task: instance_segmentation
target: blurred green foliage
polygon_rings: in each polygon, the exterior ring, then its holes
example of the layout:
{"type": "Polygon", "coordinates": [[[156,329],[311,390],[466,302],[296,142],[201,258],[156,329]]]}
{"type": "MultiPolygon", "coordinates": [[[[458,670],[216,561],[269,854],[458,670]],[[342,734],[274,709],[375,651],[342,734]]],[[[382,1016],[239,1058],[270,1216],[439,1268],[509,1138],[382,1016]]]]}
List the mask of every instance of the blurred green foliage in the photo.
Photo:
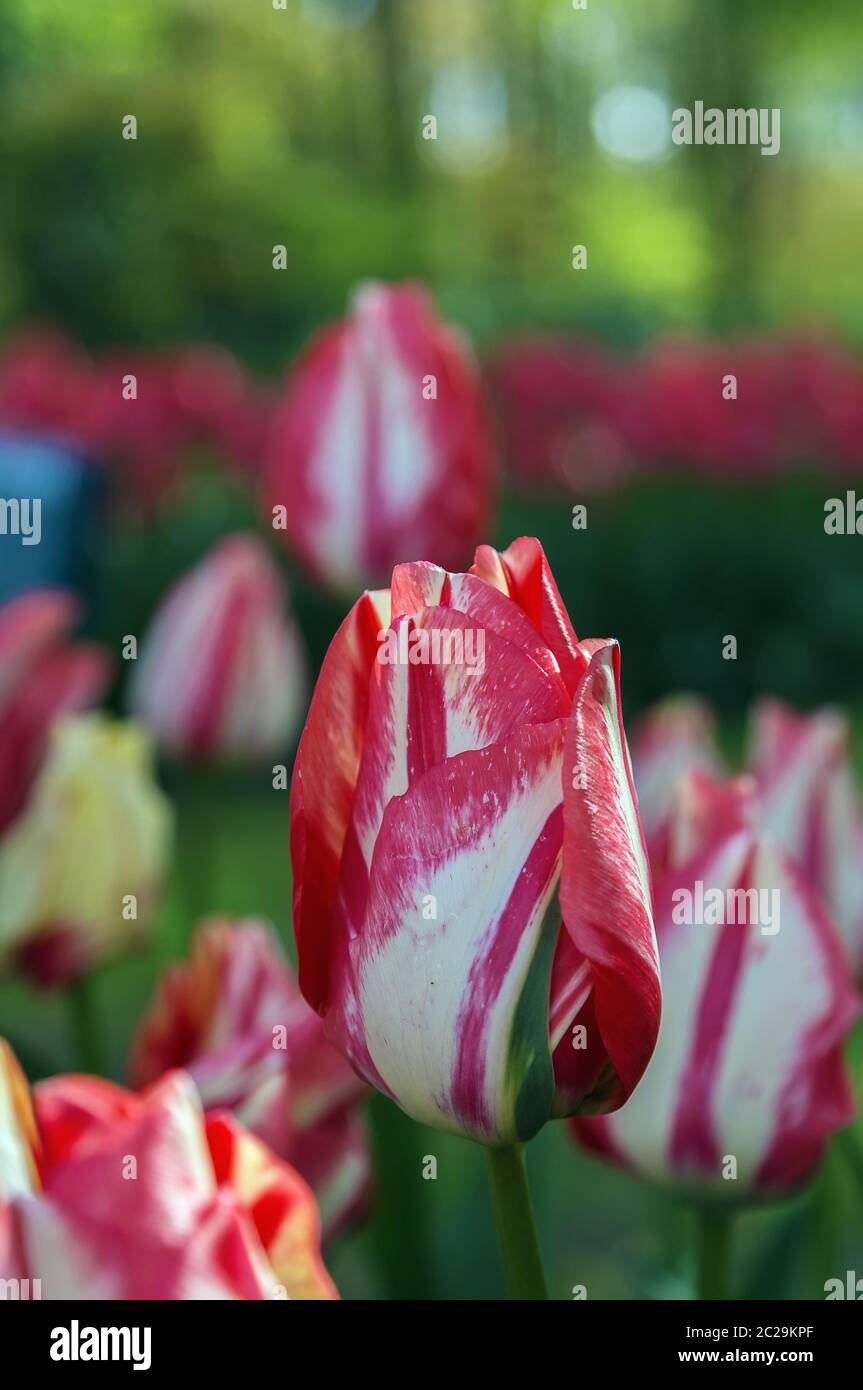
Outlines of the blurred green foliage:
{"type": "Polygon", "coordinates": [[[862,338],[863,285],[857,273],[861,116],[855,98],[863,14],[854,0],[814,8],[802,0],[661,0],[650,6],[614,0],[576,12],[566,0],[289,0],[283,12],[266,0],[94,0],[68,7],[51,0],[7,0],[0,37],[0,150],[5,174],[0,253],[0,325],[39,315],[57,319],[86,342],[166,343],[188,337],[214,337],[266,369],[278,368],[317,324],[340,311],[349,288],[361,277],[418,275],[430,281],[447,311],[484,341],[511,325],[544,323],[598,331],[612,341],[633,343],[670,324],[719,328],[821,321],[862,338]],[[779,106],[783,116],[781,156],[764,160],[756,149],[663,148],[653,159],[627,159],[597,137],[600,98],[636,86],[671,108],[702,98],[709,104],[779,106]],[[572,273],[569,247],[578,240],[591,248],[588,274],[572,273]],[[272,271],[272,246],[288,247],[288,273],[272,271]],[[423,115],[437,114],[438,140],[421,139],[423,115]],[[138,140],[120,138],[125,114],[138,118],[138,140]]]}

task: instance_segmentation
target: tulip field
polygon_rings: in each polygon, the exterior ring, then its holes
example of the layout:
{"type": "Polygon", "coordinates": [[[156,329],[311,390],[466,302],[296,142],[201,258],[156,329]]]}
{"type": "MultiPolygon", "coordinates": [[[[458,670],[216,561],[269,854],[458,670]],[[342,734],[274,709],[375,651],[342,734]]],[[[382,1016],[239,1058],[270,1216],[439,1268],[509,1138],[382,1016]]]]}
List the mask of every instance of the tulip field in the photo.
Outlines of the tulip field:
{"type": "Polygon", "coordinates": [[[12,0],[0,55],[0,108],[14,206],[0,232],[0,1302],[58,1304],[50,1360],[152,1360],[126,1329],[83,1325],[78,1303],[550,1301],[678,1306],[667,1355],[703,1338],[729,1340],[730,1360],[809,1360],[816,1304],[863,1300],[863,296],[851,219],[854,155],[824,132],[854,124],[853,9],[818,19],[792,0],[772,7],[546,0],[297,0],[297,4],[114,0],[109,21],[44,0],[12,0]],[[786,258],[786,215],[801,194],[797,242],[811,276],[786,258]]]}

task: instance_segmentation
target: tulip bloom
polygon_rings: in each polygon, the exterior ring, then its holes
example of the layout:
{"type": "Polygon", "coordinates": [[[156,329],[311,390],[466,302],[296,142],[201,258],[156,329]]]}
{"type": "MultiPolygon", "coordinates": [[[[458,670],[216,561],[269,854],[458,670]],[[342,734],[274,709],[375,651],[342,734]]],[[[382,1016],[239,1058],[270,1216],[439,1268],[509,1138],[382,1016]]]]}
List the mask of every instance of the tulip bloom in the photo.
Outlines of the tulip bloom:
{"type": "Polygon", "coordinates": [[[60,721],[54,728],[51,744],[23,814],[0,842],[0,955],[16,957],[43,984],[63,983],[78,976],[140,934],[166,871],[172,819],[170,804],[152,779],[150,748],[142,733],[135,727],[95,715],[60,721]]]}
{"type": "Polygon", "coordinates": [[[183,1066],[194,1080],[206,1110],[226,1109],[279,1156],[291,1162],[313,1187],[322,1210],[326,1234],[330,1237],[364,1207],[370,1187],[370,1162],[364,1127],[356,1107],[364,1089],[352,1069],[325,1039],[319,1018],[303,1001],[273,929],[265,921],[212,920],[199,927],[188,963],[170,967],[163,976],[154,1001],[138,1029],[131,1067],[132,1084],[137,1088],[147,1086],[173,1067],[183,1066]]]}
{"type": "Polygon", "coordinates": [[[98,701],[110,681],[110,662],[103,650],[89,643],[71,643],[67,636],[77,618],[77,605],[72,595],[56,590],[27,592],[0,607],[0,833],[6,828],[23,807],[44,751],[50,726],[60,716],[77,712],[98,701]]]}
{"type": "Polygon", "coordinates": [[[287,610],[280,577],[264,546],[252,535],[238,534],[219,542],[202,562],[176,584],[156,614],[143,642],[131,685],[130,706],[167,752],[182,756],[248,762],[279,754],[285,749],[301,717],[307,690],[306,662],[299,632],[287,610]]]}
{"type": "Polygon", "coordinates": [[[184,1073],[175,1071],[141,1097],[97,1077],[63,1076],[38,1084],[32,1099],[9,1047],[0,1040],[0,1279],[41,1281],[41,1297],[54,1300],[191,1300],[332,1299],[338,1296],[320,1258],[317,1210],[311,1192],[300,1176],[226,1114],[204,1116],[194,1086],[184,1073]]]}
{"type": "Polygon", "coordinates": [[[752,783],[717,785],[695,775],[684,794],[682,815],[686,825],[672,836],[677,849],[667,875],[656,885],[655,910],[664,988],[663,1017],[655,1053],[636,1092],[616,1114],[572,1122],[580,1142],[620,1165],[688,1196],[734,1200],[781,1195],[803,1181],[817,1165],[829,1137],[854,1116],[853,1092],[842,1059],[842,1043],[860,1009],[837,932],[794,864],[760,827],[752,783]]]}
{"type": "Polygon", "coordinates": [[[618,648],[612,640],[577,640],[539,542],[522,538],[501,554],[482,545],[470,574],[451,574],[424,562],[396,566],[390,591],[363,594],[340,626],[323,664],[294,767],[291,826],[295,924],[302,991],[323,1018],[328,1035],[366,1079],[420,1121],[497,1146],[529,1138],[552,1116],[614,1108],[632,1091],[651,1055],[657,1031],[660,995],[648,876],[620,710],[618,648]],[[445,653],[472,648],[483,651],[483,663],[447,661],[445,653]],[[385,660],[405,647],[421,659],[385,660]],[[437,643],[444,660],[421,660],[437,643]],[[562,921],[553,902],[559,884],[562,921]]]}
{"type": "Polygon", "coordinates": [[[364,582],[381,582],[403,553],[426,553],[445,566],[463,564],[484,530],[490,503],[490,460],[478,380],[460,336],[439,320],[419,287],[366,284],[357,291],[348,319],[319,333],[300,360],[274,416],[267,465],[266,504],[270,520],[314,576],[336,589],[354,590],[364,582]]]}

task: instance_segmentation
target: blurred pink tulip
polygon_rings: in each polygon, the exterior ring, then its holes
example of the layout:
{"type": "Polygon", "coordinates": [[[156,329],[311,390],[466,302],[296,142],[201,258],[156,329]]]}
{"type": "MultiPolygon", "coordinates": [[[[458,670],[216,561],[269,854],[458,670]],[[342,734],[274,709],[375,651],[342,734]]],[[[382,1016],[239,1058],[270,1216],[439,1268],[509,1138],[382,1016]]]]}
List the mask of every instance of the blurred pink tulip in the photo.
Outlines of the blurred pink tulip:
{"type": "Polygon", "coordinates": [[[180,579],[159,608],[143,640],[130,688],[130,706],[165,750],[178,756],[247,762],[284,752],[302,717],[309,683],[301,635],[286,605],[286,594],[276,567],[263,544],[251,534],[235,534],[219,542],[196,567],[180,579]]]}
{"type": "Polygon", "coordinates": [[[840,345],[827,340],[811,340],[784,345],[787,382],[787,405],[789,457],[793,460],[808,463],[815,461],[841,471],[859,470],[863,464],[863,362],[852,356],[840,345]]]}
{"type": "Polygon", "coordinates": [[[69,633],[78,618],[78,605],[73,595],[56,589],[25,593],[0,607],[0,832],[6,828],[23,806],[42,757],[52,723],[63,715],[76,712],[96,703],[104,693],[110,681],[111,667],[107,654],[94,644],[70,642],[69,633]]]}
{"type": "Polygon", "coordinates": [[[757,824],[753,785],[713,786],[705,779],[685,801],[697,822],[683,832],[691,856],[671,867],[657,884],[655,912],[665,1000],[657,1047],[639,1086],[623,1108],[610,1115],[573,1121],[574,1132],[583,1144],[643,1177],[671,1187],[683,1195],[736,1201],[785,1193],[807,1177],[819,1161],[829,1137],[855,1114],[853,1092],[842,1059],[843,1042],[860,1009],[836,929],[799,871],[757,824]]]}
{"type": "Polygon", "coordinates": [[[348,318],[319,332],[298,362],[275,413],[269,447],[265,496],[268,518],[314,575],[336,589],[352,589],[384,579],[404,554],[420,553],[445,566],[457,567],[469,557],[485,526],[490,504],[490,461],[478,379],[460,336],[437,318],[424,293],[415,285],[365,284],[357,290],[348,318]]]}
{"type": "Polygon", "coordinates": [[[624,415],[629,408],[632,373],[595,345],[543,337],[518,339],[509,344],[492,368],[492,388],[501,423],[500,436],[513,475],[532,488],[545,486],[592,492],[620,484],[632,471],[635,461],[623,427],[624,415]]]}
{"type": "Polygon", "coordinates": [[[0,427],[51,439],[109,463],[118,496],[147,513],[161,505],[181,478],[186,459],[195,445],[214,451],[220,461],[246,474],[260,471],[270,406],[267,398],[231,354],[215,346],[191,344],[164,352],[149,352],[136,348],[115,348],[93,359],[58,330],[30,327],[13,336],[0,357],[0,427]]]}
{"type": "Polygon", "coordinates": [[[201,344],[185,346],[174,353],[171,362],[174,391],[181,410],[196,436],[216,451],[221,459],[242,474],[257,474],[262,464],[272,404],[266,392],[255,384],[234,356],[221,349],[201,344]]]}
{"type": "Polygon", "coordinates": [[[0,1041],[0,1279],[41,1281],[40,1297],[53,1300],[195,1300],[332,1299],[338,1296],[320,1257],[317,1209],[311,1191],[297,1173],[227,1115],[204,1116],[192,1082],[183,1072],[173,1072],[141,1097],[94,1077],[62,1076],[38,1084],[31,1104],[25,1081],[8,1046],[0,1041]]]}
{"type": "Polygon", "coordinates": [[[197,447],[214,453],[220,462],[235,466],[240,473],[257,472],[262,458],[268,408],[263,393],[256,389],[236,359],[221,349],[204,345],[190,345],[159,354],[117,349],[100,361],[101,414],[104,420],[103,451],[116,458],[124,489],[148,512],[163,502],[179,482],[191,451],[197,447]],[[131,376],[135,377],[134,396],[122,389],[131,376]]]}
{"type": "Polygon", "coordinates": [[[356,1105],[366,1091],[351,1067],[325,1039],[320,1018],[305,1004],[273,930],[266,922],[212,919],[198,928],[188,962],[167,969],[161,980],[154,1000],[138,1029],[131,1066],[132,1085],[143,1088],[174,1067],[183,1066],[194,1079],[206,1110],[227,1109],[279,1156],[293,1164],[316,1192],[328,1238],[359,1214],[367,1202],[371,1180],[370,1159],[363,1122],[356,1105]]]}
{"type": "Polygon", "coordinates": [[[170,494],[181,476],[185,456],[194,439],[192,424],[177,397],[171,357],[131,350],[116,349],[100,359],[98,389],[99,413],[103,422],[99,453],[112,460],[114,478],[121,502],[133,504],[146,514],[154,512],[170,494]]]}
{"type": "Polygon", "coordinates": [[[0,358],[0,426],[45,437],[87,452],[98,452],[105,433],[107,419],[101,394],[99,370],[97,364],[59,331],[43,328],[29,328],[19,332],[7,343],[0,358]]]}
{"type": "Polygon", "coordinates": [[[760,343],[711,343],[683,340],[656,343],[636,367],[635,382],[642,405],[639,450],[661,465],[676,464],[728,476],[770,472],[783,464],[785,397],[781,357],[760,343]],[[734,376],[736,397],[725,398],[726,378],[734,376]]]}

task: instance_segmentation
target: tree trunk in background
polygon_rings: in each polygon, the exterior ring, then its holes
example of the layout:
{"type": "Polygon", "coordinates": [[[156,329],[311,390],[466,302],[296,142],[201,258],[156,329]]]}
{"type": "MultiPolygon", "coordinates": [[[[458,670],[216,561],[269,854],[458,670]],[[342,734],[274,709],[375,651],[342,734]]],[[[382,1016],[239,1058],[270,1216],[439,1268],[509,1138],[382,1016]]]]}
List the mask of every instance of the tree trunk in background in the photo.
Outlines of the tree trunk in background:
{"type": "Polygon", "coordinates": [[[416,174],[416,160],[415,141],[419,134],[419,114],[411,111],[408,93],[412,91],[409,75],[409,46],[405,38],[407,14],[402,0],[378,0],[374,15],[374,31],[383,98],[383,125],[385,140],[387,176],[393,186],[405,190],[413,186],[416,174]]]}
{"type": "MultiPolygon", "coordinates": [[[[754,146],[692,146],[686,151],[701,192],[715,261],[704,310],[712,328],[723,333],[744,325],[756,325],[760,314],[759,286],[762,243],[759,210],[759,179],[768,176],[764,158],[754,146]]],[[[689,42],[682,42],[679,49],[681,66],[676,74],[674,105],[693,107],[696,100],[721,109],[769,106],[767,91],[758,79],[757,32],[746,0],[698,0],[693,7],[689,42]]]]}

